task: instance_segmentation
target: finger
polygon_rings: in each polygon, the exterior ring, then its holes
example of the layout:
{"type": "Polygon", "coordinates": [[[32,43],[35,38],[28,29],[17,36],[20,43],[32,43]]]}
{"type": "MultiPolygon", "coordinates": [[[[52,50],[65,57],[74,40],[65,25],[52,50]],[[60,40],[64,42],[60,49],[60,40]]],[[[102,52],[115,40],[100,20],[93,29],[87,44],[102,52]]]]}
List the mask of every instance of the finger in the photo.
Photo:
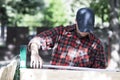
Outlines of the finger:
{"type": "Polygon", "coordinates": [[[30,64],[31,69],[33,67],[33,63],[35,62],[31,61],[30,64]]]}
{"type": "Polygon", "coordinates": [[[39,61],[37,61],[36,66],[38,69],[39,65],[39,61]]]}
{"type": "Polygon", "coordinates": [[[33,66],[34,69],[36,66],[36,61],[34,61],[33,66]]]}
{"type": "Polygon", "coordinates": [[[40,68],[42,68],[42,63],[43,65],[42,60],[40,60],[40,64],[39,62],[40,68]]]}

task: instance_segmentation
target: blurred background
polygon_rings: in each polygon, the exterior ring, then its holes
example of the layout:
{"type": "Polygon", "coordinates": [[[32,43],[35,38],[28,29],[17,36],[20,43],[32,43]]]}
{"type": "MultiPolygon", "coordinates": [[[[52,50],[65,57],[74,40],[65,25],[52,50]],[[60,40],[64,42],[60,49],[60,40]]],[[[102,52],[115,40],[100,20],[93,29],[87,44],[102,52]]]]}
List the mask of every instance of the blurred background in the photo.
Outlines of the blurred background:
{"type": "Polygon", "coordinates": [[[89,7],[93,9],[95,13],[95,35],[99,37],[103,43],[107,56],[106,55],[108,62],[108,68],[115,69],[120,68],[120,0],[0,0],[0,63],[9,61],[15,57],[15,56],[19,55],[19,51],[20,45],[27,45],[30,39],[38,33],[39,33],[45,30],[50,29],[54,27],[62,25],[64,26],[75,23],[75,19],[76,11],[80,8],[85,7],[89,7]]]}

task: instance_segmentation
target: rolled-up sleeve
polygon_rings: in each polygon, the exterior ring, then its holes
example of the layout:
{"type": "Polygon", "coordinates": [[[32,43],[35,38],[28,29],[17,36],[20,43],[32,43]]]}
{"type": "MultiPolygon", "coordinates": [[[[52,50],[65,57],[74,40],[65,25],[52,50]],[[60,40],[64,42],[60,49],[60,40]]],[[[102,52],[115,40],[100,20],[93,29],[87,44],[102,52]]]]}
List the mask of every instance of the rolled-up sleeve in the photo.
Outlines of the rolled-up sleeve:
{"type": "Polygon", "coordinates": [[[29,48],[31,44],[34,43],[38,46],[39,50],[41,48],[43,50],[47,50],[52,48],[53,47],[56,40],[59,34],[60,35],[61,34],[63,30],[63,26],[60,26],[49,30],[47,30],[38,34],[30,40],[29,44],[28,45],[29,48]]]}

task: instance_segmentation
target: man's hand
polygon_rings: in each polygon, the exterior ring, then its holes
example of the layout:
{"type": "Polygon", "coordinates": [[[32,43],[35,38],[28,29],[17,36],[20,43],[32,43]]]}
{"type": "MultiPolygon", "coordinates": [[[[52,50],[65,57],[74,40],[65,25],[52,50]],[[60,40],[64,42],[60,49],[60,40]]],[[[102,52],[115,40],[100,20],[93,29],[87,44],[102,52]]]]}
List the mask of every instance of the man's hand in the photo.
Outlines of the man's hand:
{"type": "Polygon", "coordinates": [[[43,61],[41,57],[39,55],[38,48],[37,44],[33,43],[31,45],[31,49],[30,47],[31,51],[30,49],[31,53],[31,59],[30,66],[34,68],[42,68],[43,61]]]}
{"type": "Polygon", "coordinates": [[[42,68],[43,61],[39,55],[40,54],[31,54],[31,59],[30,66],[34,68],[42,68]]]}

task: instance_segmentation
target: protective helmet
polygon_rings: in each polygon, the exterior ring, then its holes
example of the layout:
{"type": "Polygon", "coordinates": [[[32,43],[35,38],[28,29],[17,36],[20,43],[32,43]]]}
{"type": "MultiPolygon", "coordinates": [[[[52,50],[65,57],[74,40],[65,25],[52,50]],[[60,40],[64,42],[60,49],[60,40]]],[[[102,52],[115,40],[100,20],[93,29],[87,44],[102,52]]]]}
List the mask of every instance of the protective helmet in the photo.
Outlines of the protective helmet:
{"type": "Polygon", "coordinates": [[[92,33],[93,32],[94,24],[94,12],[89,8],[82,8],[78,10],[76,15],[76,19],[78,26],[78,27],[81,33],[82,32],[88,32],[92,33]]]}

